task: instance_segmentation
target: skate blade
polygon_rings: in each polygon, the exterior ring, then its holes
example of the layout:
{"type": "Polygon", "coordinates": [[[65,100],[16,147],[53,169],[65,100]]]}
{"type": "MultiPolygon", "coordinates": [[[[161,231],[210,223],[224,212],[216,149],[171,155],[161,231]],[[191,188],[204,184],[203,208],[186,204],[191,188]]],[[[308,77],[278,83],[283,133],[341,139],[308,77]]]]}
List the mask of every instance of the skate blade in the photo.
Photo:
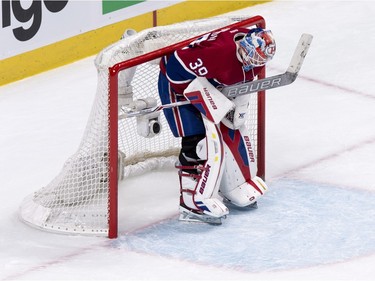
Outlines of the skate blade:
{"type": "Polygon", "coordinates": [[[258,209],[258,205],[257,202],[255,202],[247,206],[246,207],[246,208],[253,209],[258,209]]]}
{"type": "Polygon", "coordinates": [[[216,218],[206,215],[199,215],[192,212],[189,212],[184,210],[181,214],[180,212],[179,221],[197,223],[202,223],[214,225],[221,225],[222,223],[221,218],[216,218]]]}
{"type": "Polygon", "coordinates": [[[234,204],[230,201],[228,199],[224,198],[224,204],[232,208],[239,209],[239,210],[242,209],[246,210],[247,209],[258,209],[258,205],[257,201],[249,205],[242,207],[238,206],[234,204]]]}

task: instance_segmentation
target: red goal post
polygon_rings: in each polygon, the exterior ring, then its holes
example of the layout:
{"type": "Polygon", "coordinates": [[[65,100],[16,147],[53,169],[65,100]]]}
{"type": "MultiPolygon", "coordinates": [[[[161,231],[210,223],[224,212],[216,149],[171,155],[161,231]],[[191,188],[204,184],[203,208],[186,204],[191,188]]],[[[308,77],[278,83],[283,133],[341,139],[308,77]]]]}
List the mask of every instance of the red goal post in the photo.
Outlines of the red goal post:
{"type": "MultiPolygon", "coordinates": [[[[133,117],[125,118],[131,103],[140,99],[153,98],[160,106],[160,101],[157,93],[158,61],[161,57],[187,45],[192,41],[207,33],[226,27],[249,27],[256,26],[265,28],[265,19],[259,15],[251,18],[223,16],[221,17],[191,21],[165,26],[151,28],[132,35],[106,48],[97,56],[95,63],[98,70],[98,80],[97,93],[81,144],[76,153],[68,159],[59,175],[49,184],[25,199],[20,208],[21,218],[26,222],[39,228],[55,232],[97,235],[105,235],[112,239],[118,236],[118,182],[130,175],[136,175],[162,166],[174,164],[180,147],[179,140],[172,135],[162,113],[158,116],[162,129],[160,134],[152,137],[139,136],[137,124],[143,120],[133,117]]],[[[265,92],[261,91],[252,95],[249,119],[246,124],[251,132],[252,139],[257,151],[258,176],[265,177],[265,92]]],[[[265,70],[258,77],[265,78],[265,70]]]]}

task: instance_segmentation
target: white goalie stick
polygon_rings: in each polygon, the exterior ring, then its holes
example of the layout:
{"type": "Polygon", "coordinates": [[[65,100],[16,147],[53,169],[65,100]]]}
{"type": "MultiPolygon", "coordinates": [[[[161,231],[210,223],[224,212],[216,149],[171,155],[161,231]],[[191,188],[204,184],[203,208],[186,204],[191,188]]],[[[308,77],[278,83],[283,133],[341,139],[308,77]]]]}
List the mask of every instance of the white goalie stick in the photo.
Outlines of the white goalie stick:
{"type": "MultiPolygon", "coordinates": [[[[285,73],[253,81],[232,85],[223,87],[220,91],[224,95],[229,98],[247,94],[250,94],[255,92],[268,90],[291,84],[295,81],[302,66],[305,57],[308,51],[313,38],[312,34],[302,34],[293,55],[290,63],[285,73]]],[[[161,105],[151,108],[146,108],[141,110],[125,112],[119,116],[120,120],[125,118],[139,116],[163,110],[164,109],[185,105],[191,102],[188,100],[184,101],[161,105]]]]}

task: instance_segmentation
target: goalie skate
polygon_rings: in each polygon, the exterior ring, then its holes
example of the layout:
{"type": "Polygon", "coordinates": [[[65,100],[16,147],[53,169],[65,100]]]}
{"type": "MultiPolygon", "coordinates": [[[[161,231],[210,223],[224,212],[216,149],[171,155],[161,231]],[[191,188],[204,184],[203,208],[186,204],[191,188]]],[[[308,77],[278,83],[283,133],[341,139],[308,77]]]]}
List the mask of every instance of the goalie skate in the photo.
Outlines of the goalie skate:
{"type": "Polygon", "coordinates": [[[201,223],[205,223],[215,225],[222,225],[221,218],[226,218],[226,215],[222,217],[215,217],[191,210],[183,206],[179,206],[180,213],[179,220],[181,221],[188,222],[201,223]]]}
{"type": "MultiPolygon", "coordinates": [[[[254,203],[253,203],[244,207],[240,207],[234,204],[228,199],[224,197],[223,199],[223,203],[229,207],[229,208],[233,208],[244,209],[242,208],[249,209],[258,209],[258,204],[256,200],[254,203]]],[[[220,195],[220,192],[219,193],[220,195]]]]}

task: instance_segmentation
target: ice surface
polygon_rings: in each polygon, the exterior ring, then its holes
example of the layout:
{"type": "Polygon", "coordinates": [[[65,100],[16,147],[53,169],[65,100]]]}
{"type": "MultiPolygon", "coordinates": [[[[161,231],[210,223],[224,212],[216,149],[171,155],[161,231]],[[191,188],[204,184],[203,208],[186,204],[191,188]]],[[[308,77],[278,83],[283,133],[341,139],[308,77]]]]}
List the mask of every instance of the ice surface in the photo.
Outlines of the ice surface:
{"type": "Polygon", "coordinates": [[[259,210],[242,210],[231,208],[231,213],[221,226],[177,223],[178,188],[176,172],[168,169],[154,172],[146,176],[130,178],[120,186],[120,237],[116,240],[94,237],[68,236],[44,232],[25,225],[17,217],[18,208],[23,198],[51,181],[60,170],[67,158],[78,148],[90,111],[96,88],[96,72],[92,57],[0,88],[0,161],[1,189],[0,280],[257,280],[373,280],[375,273],[375,163],[375,108],[374,57],[371,44],[375,42],[375,1],[276,1],[232,13],[264,16],[277,41],[277,53],[269,68],[269,76],[285,71],[301,33],[312,33],[314,39],[299,76],[292,85],[267,92],[267,148],[266,177],[270,190],[259,202],[259,210]]]}

